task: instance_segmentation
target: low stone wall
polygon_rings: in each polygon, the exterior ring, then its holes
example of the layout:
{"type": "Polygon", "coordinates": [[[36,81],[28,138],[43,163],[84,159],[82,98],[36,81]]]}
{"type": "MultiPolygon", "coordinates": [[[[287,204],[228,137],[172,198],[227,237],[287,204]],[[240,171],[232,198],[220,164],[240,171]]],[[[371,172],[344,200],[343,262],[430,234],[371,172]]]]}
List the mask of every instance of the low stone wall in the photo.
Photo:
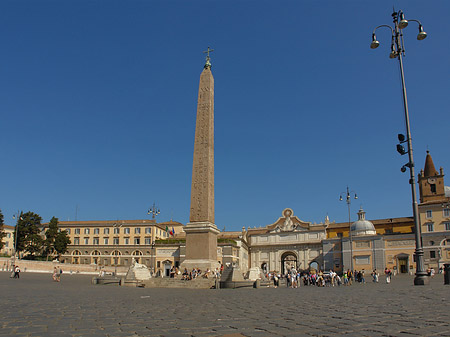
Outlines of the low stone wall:
{"type": "MultiPolygon", "coordinates": [[[[28,272],[49,273],[53,272],[54,267],[60,267],[65,274],[88,274],[97,275],[101,267],[97,265],[74,264],[54,262],[50,261],[38,261],[22,260],[16,259],[15,262],[20,268],[21,272],[28,272]]],[[[10,271],[13,259],[11,258],[0,258],[0,271],[10,271]]],[[[117,275],[125,275],[128,269],[127,267],[117,267],[117,275]]],[[[109,266],[104,267],[105,273],[113,273],[116,268],[109,266]]]]}
{"type": "Polygon", "coordinates": [[[176,288],[199,289],[210,289],[215,285],[216,279],[196,279],[185,281],[185,280],[169,278],[151,278],[153,279],[143,281],[141,282],[145,288],[176,288]]]}

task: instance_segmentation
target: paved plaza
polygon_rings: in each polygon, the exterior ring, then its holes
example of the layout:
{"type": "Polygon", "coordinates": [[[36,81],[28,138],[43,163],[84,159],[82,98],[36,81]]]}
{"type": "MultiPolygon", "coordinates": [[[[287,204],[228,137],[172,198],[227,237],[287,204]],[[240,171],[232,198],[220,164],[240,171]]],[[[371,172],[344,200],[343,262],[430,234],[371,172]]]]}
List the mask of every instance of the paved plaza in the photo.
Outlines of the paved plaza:
{"type": "Polygon", "coordinates": [[[61,283],[52,282],[50,274],[22,273],[19,280],[9,278],[9,273],[0,272],[1,325],[0,336],[225,336],[334,336],[339,335],[362,336],[450,336],[450,286],[443,286],[443,275],[437,275],[428,286],[415,287],[411,276],[395,276],[391,284],[384,283],[322,288],[312,286],[295,289],[282,287],[278,288],[202,290],[184,289],[155,289],[97,285],[90,285],[91,276],[63,274],[61,283]]]}

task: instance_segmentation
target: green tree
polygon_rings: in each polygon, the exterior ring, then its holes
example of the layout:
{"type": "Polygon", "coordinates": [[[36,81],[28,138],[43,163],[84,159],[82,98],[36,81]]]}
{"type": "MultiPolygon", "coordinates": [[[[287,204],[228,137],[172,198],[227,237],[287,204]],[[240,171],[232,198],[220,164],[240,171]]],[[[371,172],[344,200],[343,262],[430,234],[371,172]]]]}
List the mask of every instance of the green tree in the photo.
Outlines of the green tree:
{"type": "Polygon", "coordinates": [[[58,233],[58,218],[54,217],[53,216],[49,223],[49,227],[47,231],[45,233],[46,238],[44,242],[44,255],[48,256],[49,254],[53,253],[54,249],[55,239],[57,237],[58,233]]]}
{"type": "Polygon", "coordinates": [[[5,242],[4,244],[3,239],[6,235],[6,233],[4,229],[4,219],[1,209],[0,212],[0,250],[3,249],[5,242]]]}
{"type": "Polygon", "coordinates": [[[64,230],[57,233],[57,234],[54,241],[54,249],[57,253],[59,258],[61,254],[63,254],[67,252],[67,247],[71,242],[71,241],[67,233],[68,232],[64,230]]]}
{"type": "Polygon", "coordinates": [[[22,211],[16,224],[17,228],[15,235],[17,235],[17,245],[16,250],[19,252],[27,252],[32,255],[41,252],[43,247],[43,240],[40,234],[40,227],[42,218],[38,214],[31,212],[24,213],[22,211]]]}

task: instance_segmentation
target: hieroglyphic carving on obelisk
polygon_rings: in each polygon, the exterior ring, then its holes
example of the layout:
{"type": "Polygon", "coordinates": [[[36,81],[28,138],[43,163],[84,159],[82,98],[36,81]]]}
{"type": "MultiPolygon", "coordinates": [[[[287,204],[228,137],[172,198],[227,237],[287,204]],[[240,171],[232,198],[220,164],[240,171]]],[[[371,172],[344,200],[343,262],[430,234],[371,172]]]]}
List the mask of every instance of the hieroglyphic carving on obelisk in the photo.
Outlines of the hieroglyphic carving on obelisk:
{"type": "Polygon", "coordinates": [[[214,209],[214,80],[211,71],[211,66],[209,54],[212,50],[208,47],[206,61],[204,68],[200,76],[194,149],[191,195],[190,221],[184,228],[186,235],[185,258],[182,262],[181,268],[186,268],[189,270],[196,268],[213,270],[221,266],[217,259],[217,236],[220,232],[215,224],[214,209]]]}
{"type": "Polygon", "coordinates": [[[190,223],[202,222],[215,223],[214,204],[214,79],[211,70],[211,66],[209,54],[212,50],[208,47],[207,54],[206,63],[200,76],[195,137],[192,178],[191,193],[190,223]]]}

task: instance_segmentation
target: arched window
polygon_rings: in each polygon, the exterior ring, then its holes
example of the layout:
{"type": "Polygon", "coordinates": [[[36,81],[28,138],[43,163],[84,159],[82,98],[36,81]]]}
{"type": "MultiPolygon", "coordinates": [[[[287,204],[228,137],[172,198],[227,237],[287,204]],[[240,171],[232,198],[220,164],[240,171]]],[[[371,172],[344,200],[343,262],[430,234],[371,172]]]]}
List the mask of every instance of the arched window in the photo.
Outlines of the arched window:
{"type": "Polygon", "coordinates": [[[72,255],[81,255],[81,252],[78,250],[74,250],[72,253],[72,255]]]}

